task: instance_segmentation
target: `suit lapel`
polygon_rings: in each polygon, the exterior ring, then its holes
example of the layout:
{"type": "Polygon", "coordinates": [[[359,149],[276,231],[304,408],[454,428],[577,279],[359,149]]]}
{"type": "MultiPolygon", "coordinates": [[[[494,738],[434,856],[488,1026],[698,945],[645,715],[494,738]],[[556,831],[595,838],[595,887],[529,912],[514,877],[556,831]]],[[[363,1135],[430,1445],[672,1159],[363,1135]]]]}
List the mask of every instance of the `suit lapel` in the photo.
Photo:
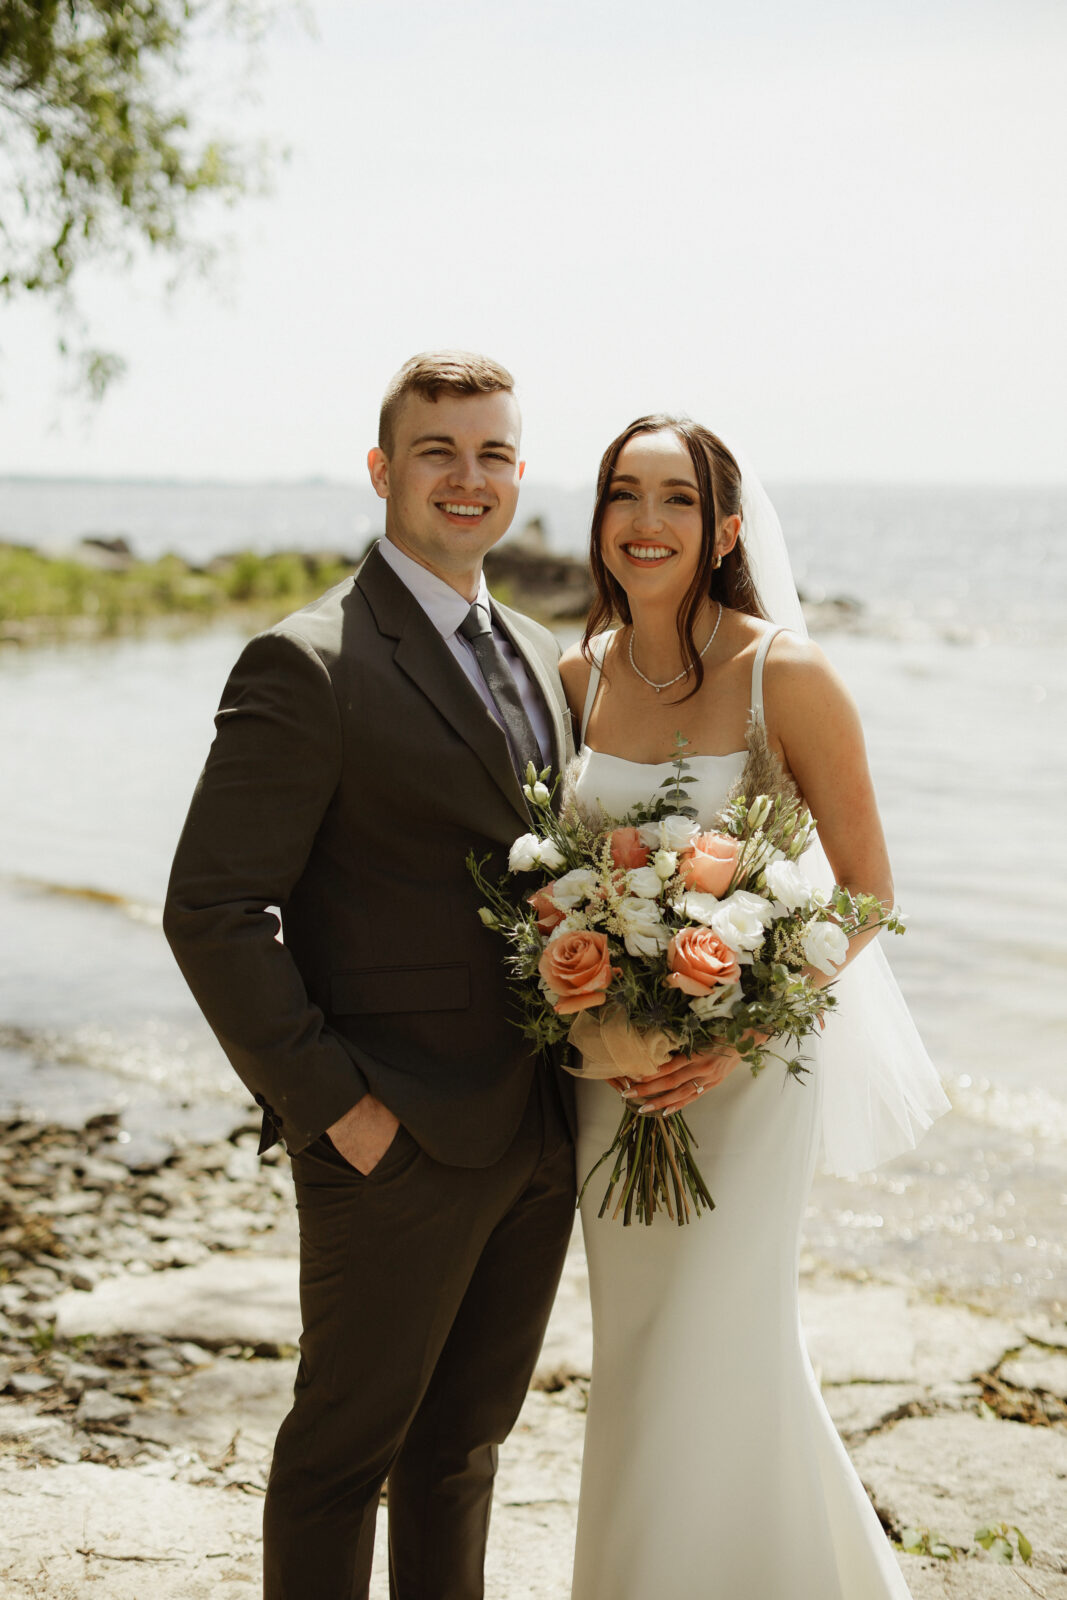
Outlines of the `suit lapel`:
{"type": "Polygon", "coordinates": [[[356,578],[382,634],[395,641],[394,661],[480,759],[525,826],[529,826],[529,815],[504,735],[419,604],[375,549],[368,555],[356,578]]]}

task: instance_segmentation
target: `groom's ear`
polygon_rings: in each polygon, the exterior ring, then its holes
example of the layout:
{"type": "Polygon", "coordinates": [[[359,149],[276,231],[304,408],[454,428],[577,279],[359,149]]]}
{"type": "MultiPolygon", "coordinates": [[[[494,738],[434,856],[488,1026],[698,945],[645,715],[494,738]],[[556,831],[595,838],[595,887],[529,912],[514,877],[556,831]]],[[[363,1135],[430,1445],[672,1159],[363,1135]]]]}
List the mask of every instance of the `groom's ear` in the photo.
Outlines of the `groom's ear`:
{"type": "Polygon", "coordinates": [[[376,446],[369,451],[367,459],[367,466],[373,487],[380,498],[387,499],[389,494],[388,479],[388,459],[382,449],[376,446]]]}

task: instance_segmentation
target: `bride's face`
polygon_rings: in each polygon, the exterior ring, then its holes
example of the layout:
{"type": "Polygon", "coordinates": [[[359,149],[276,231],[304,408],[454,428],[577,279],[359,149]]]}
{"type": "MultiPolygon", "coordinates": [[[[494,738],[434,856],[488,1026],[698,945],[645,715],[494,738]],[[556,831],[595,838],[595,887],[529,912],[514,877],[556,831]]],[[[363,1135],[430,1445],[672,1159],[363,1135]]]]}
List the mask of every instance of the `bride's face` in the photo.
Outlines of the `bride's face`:
{"type": "Polygon", "coordinates": [[[611,480],[601,528],[601,550],[606,567],[630,597],[682,599],[692,581],[700,560],[703,537],[702,509],[693,464],[685,443],[671,430],[636,435],[621,449],[611,480]]]}

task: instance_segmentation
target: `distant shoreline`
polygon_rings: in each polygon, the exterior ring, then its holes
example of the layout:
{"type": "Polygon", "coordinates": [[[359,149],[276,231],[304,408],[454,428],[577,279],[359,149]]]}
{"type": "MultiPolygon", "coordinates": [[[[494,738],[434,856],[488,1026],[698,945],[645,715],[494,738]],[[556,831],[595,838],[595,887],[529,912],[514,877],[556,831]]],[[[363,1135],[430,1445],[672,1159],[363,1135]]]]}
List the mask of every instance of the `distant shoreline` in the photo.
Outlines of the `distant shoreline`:
{"type": "MultiPolygon", "coordinates": [[[[265,625],[297,609],[354,573],[367,552],[287,550],[264,554],[246,550],[219,555],[199,564],[172,553],[150,560],[139,559],[123,537],[90,536],[62,553],[45,553],[29,545],[0,542],[0,643],[27,645],[71,637],[90,640],[125,634],[162,621],[201,624],[229,615],[253,615],[265,625]]],[[[587,565],[576,559],[515,541],[486,557],[487,577],[499,598],[547,622],[580,620],[587,614],[592,592],[587,565]]]]}

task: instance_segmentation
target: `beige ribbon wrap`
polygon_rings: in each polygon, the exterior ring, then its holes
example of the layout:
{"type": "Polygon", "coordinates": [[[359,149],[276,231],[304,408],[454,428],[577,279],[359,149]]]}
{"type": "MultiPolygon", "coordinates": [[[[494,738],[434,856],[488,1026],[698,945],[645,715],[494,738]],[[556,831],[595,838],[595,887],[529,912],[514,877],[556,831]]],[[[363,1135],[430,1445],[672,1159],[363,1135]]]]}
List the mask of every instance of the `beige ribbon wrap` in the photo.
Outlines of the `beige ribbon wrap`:
{"type": "Polygon", "coordinates": [[[582,1056],[581,1066],[566,1068],[574,1076],[596,1080],[624,1077],[639,1079],[650,1076],[666,1063],[678,1047],[679,1041],[666,1030],[658,1027],[640,1031],[632,1027],[622,1006],[612,1005],[602,1011],[589,1009],[579,1013],[570,1027],[569,1041],[582,1056]]]}

